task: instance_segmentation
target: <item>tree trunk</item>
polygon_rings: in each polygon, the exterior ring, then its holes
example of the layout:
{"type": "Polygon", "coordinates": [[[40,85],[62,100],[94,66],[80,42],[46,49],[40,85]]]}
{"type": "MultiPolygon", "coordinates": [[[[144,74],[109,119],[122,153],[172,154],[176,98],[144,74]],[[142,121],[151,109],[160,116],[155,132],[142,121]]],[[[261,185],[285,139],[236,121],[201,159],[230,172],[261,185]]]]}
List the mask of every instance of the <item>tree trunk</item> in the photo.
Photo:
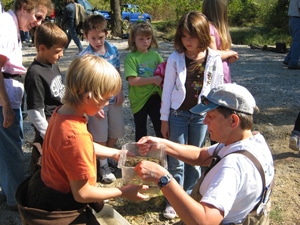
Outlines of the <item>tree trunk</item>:
{"type": "Polygon", "coordinates": [[[111,23],[112,35],[118,37],[122,37],[122,21],[120,5],[120,0],[110,0],[111,10],[111,23]]]}

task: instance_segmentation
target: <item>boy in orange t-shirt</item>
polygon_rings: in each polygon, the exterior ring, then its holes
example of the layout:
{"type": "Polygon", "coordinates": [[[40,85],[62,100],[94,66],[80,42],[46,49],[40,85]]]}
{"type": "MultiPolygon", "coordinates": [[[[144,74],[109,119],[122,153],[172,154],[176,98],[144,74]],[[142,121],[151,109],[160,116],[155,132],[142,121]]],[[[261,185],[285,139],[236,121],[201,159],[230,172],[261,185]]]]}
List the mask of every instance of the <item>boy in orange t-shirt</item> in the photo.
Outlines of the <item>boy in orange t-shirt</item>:
{"type": "Polygon", "coordinates": [[[28,206],[48,211],[67,210],[72,210],[77,209],[88,203],[96,202],[100,202],[106,199],[118,197],[124,197],[130,200],[142,200],[148,197],[138,192],[147,186],[136,185],[129,185],[119,188],[100,188],[95,186],[96,182],[96,156],[109,157],[118,160],[120,154],[119,150],[107,147],[94,143],[91,135],[87,129],[87,116],[91,116],[95,114],[103,107],[108,104],[109,99],[120,91],[122,84],[120,76],[116,69],[109,63],[100,57],[90,55],[86,55],[80,58],[76,58],[71,64],[67,73],[65,94],[63,98],[63,105],[58,107],[53,113],[48,126],[43,145],[43,151],[41,175],[34,174],[30,183],[35,185],[28,187],[28,206]]]}

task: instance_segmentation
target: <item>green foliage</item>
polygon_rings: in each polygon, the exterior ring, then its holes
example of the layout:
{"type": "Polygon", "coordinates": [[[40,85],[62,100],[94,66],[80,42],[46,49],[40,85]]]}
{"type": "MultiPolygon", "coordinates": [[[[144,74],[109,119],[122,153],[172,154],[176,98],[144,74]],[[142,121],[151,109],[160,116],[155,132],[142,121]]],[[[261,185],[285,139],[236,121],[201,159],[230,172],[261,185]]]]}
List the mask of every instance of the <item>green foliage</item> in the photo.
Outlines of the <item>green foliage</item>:
{"type": "Polygon", "coordinates": [[[7,11],[10,9],[12,9],[14,1],[15,0],[2,0],[2,3],[6,12],[7,11]]]}
{"type": "Polygon", "coordinates": [[[291,38],[289,34],[287,33],[282,33],[280,29],[274,29],[271,31],[266,32],[268,29],[264,27],[231,27],[230,30],[232,41],[235,44],[254,45],[258,46],[269,45],[275,45],[277,41],[278,42],[285,42],[288,46],[291,42],[291,38]]]}
{"type": "MultiPolygon", "coordinates": [[[[286,42],[288,46],[292,40],[288,32],[288,17],[287,15],[289,0],[228,0],[228,10],[229,26],[232,27],[231,32],[233,43],[238,44],[270,45],[273,45],[277,42],[286,42]],[[238,29],[233,27],[239,27],[238,29]]],[[[120,0],[121,3],[130,3],[139,5],[143,11],[152,15],[152,21],[153,25],[158,32],[163,33],[164,38],[171,40],[173,39],[178,19],[186,12],[194,10],[201,11],[203,0],[135,0],[120,0]]],[[[101,10],[106,10],[110,11],[110,0],[89,0],[92,5],[101,10]]],[[[57,10],[56,12],[57,16],[61,15],[59,9],[63,8],[63,0],[52,0],[54,3],[57,10]]],[[[12,8],[13,0],[2,0],[5,10],[12,8]]]]}
{"type": "Polygon", "coordinates": [[[265,16],[265,23],[266,27],[269,27],[282,29],[282,31],[288,32],[288,13],[287,15],[289,3],[288,0],[276,0],[278,1],[273,3],[275,4],[272,4],[269,11],[268,10],[268,15],[265,16]]]}
{"type": "Polygon", "coordinates": [[[240,26],[257,24],[257,22],[259,11],[259,4],[257,3],[253,0],[231,0],[229,1],[228,10],[228,17],[229,23],[233,26],[240,26]]]}

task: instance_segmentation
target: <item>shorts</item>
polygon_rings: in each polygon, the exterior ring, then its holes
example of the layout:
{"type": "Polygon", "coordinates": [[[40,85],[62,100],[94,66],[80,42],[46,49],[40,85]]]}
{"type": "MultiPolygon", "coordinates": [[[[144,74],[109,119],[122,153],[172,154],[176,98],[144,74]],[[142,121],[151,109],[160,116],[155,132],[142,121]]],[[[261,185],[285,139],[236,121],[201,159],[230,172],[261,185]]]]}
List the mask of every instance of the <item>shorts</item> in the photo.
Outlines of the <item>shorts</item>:
{"type": "Polygon", "coordinates": [[[124,136],[124,127],[123,114],[122,105],[109,104],[109,105],[103,108],[105,114],[105,118],[103,118],[99,119],[94,116],[93,117],[89,117],[88,126],[88,131],[92,134],[94,142],[107,142],[108,138],[116,138],[116,139],[120,138],[124,136]]]}

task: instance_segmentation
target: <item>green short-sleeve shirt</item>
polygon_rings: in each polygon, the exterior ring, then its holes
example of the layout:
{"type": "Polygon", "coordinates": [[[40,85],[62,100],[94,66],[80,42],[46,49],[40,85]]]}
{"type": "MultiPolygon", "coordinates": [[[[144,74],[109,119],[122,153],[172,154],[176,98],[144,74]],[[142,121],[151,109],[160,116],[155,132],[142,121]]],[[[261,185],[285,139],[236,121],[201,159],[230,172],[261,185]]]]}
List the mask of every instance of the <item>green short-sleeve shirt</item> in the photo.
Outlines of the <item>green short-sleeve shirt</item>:
{"type": "MultiPolygon", "coordinates": [[[[163,58],[159,54],[159,53],[153,50],[150,50],[146,53],[142,53],[137,51],[128,53],[125,59],[124,66],[124,70],[126,80],[131,76],[148,78],[153,76],[157,65],[163,62],[163,58]]],[[[160,95],[162,91],[160,87],[153,84],[147,84],[149,85],[137,86],[132,86],[128,85],[129,95],[128,97],[130,102],[132,113],[134,114],[141,110],[152,94],[156,92],[160,95]]]]}

